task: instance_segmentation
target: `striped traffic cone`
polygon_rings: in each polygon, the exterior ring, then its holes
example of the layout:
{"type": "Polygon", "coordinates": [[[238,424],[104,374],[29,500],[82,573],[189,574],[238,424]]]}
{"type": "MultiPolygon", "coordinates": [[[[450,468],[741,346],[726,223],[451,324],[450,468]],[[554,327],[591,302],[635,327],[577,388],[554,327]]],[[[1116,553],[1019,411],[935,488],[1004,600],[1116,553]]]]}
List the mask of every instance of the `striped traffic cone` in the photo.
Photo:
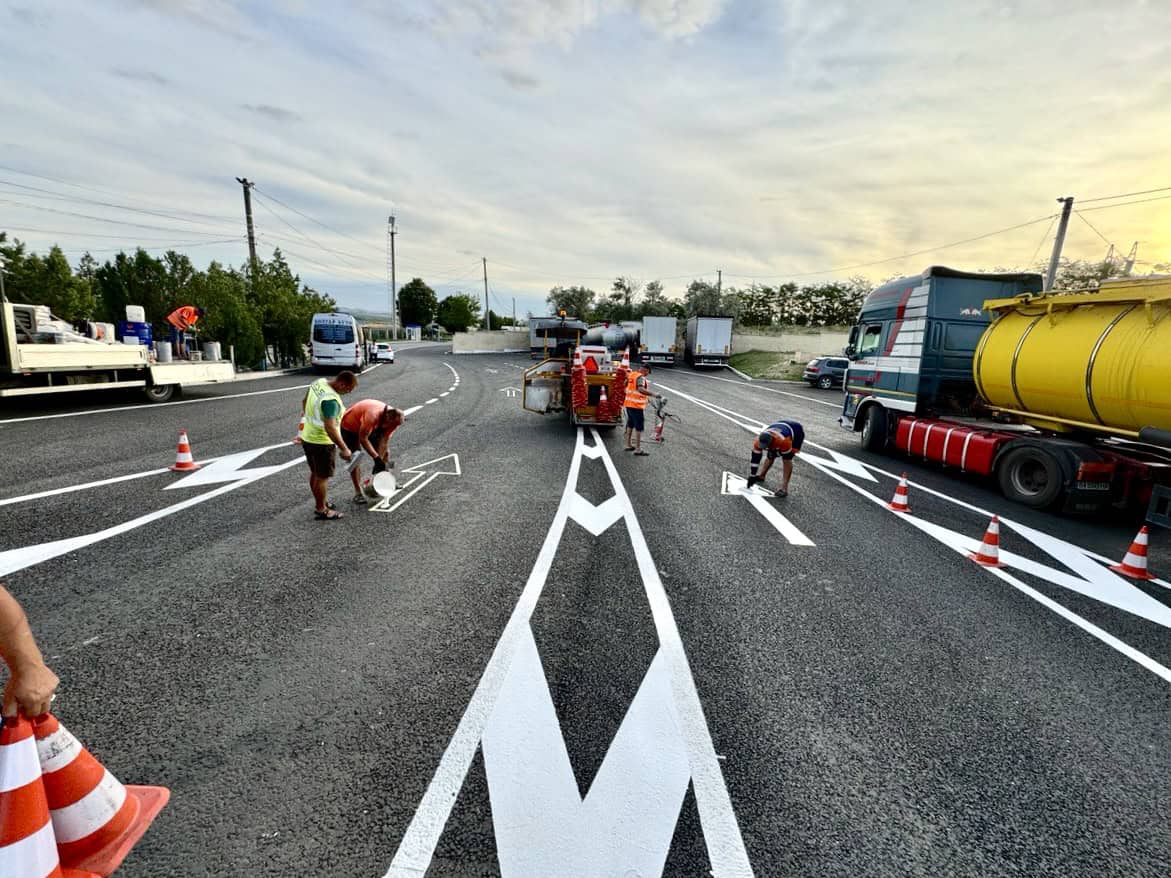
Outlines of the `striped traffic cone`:
{"type": "Polygon", "coordinates": [[[630,351],[629,347],[624,349],[621,361],[621,368],[629,370],[630,368],[630,351]]]}
{"type": "Polygon", "coordinates": [[[45,791],[62,866],[95,872],[104,878],[116,870],[169,799],[169,789],[152,786],[124,786],[107,770],[50,714],[34,719],[33,726],[45,791]]]}
{"type": "Polygon", "coordinates": [[[892,501],[888,504],[888,508],[897,512],[910,513],[907,478],[905,472],[900,479],[898,484],[892,501]]]}
{"type": "Polygon", "coordinates": [[[297,434],[292,441],[295,444],[302,444],[301,433],[303,432],[305,424],[304,414],[302,414],[299,423],[297,430],[297,434]]]}
{"type": "Polygon", "coordinates": [[[977,552],[969,554],[968,558],[985,566],[994,567],[1002,566],[999,557],[998,547],[999,543],[999,520],[997,516],[993,516],[988,526],[982,543],[977,552]]]}
{"type": "Polygon", "coordinates": [[[609,417],[609,409],[610,405],[605,385],[600,386],[600,394],[599,403],[597,409],[597,415],[599,420],[609,417]]]}
{"type": "Polygon", "coordinates": [[[184,472],[197,470],[201,465],[194,462],[188,436],[185,430],[180,430],[175,464],[169,468],[173,471],[184,472]]]}
{"type": "Polygon", "coordinates": [[[1147,555],[1149,539],[1149,532],[1148,527],[1144,525],[1133,540],[1122,562],[1109,568],[1128,577],[1141,580],[1151,580],[1155,578],[1147,569],[1147,555]]]}

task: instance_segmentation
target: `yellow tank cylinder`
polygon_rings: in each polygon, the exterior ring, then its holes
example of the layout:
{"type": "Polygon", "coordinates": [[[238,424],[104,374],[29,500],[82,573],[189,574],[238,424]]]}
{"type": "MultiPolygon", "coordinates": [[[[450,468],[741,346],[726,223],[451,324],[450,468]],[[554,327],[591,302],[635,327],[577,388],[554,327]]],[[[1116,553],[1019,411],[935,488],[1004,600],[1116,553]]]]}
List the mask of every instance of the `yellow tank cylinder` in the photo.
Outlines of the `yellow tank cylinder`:
{"type": "Polygon", "coordinates": [[[1025,420],[1044,427],[1087,428],[1130,436],[1147,426],[1171,431],[1171,277],[1107,282],[1099,292],[1051,295],[985,302],[985,308],[994,311],[994,319],[980,340],[973,362],[974,377],[982,397],[993,407],[1029,414],[1025,420]]]}

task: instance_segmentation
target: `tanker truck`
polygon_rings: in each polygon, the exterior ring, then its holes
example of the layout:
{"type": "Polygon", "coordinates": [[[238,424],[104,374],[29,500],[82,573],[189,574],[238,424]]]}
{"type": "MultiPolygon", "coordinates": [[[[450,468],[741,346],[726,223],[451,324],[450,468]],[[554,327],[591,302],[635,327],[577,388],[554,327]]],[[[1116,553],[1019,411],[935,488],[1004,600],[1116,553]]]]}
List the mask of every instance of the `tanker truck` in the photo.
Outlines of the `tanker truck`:
{"type": "Polygon", "coordinates": [[[1149,522],[1171,528],[1171,277],[1110,280],[1097,291],[1043,293],[1039,274],[972,274],[934,265],[918,276],[891,280],[868,295],[846,349],[850,359],[840,425],[858,433],[864,450],[901,452],[954,470],[995,479],[1006,498],[1033,508],[1092,514],[1111,507],[1144,510],[1149,522]]]}

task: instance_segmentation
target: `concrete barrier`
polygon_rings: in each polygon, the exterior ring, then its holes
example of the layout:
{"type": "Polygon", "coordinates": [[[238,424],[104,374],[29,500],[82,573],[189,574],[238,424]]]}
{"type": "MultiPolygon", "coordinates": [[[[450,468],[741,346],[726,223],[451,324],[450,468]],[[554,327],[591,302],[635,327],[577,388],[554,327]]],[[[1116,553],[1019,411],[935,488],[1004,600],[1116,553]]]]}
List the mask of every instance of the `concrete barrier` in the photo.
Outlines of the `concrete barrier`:
{"type": "Polygon", "coordinates": [[[461,332],[453,334],[452,345],[452,354],[509,353],[529,352],[527,333],[503,331],[481,331],[479,332],[461,332]]]}
{"type": "Polygon", "coordinates": [[[745,352],[751,350],[775,352],[784,352],[799,351],[810,356],[840,355],[848,342],[848,333],[839,331],[805,333],[783,333],[775,335],[733,334],[732,352],[745,352]]]}

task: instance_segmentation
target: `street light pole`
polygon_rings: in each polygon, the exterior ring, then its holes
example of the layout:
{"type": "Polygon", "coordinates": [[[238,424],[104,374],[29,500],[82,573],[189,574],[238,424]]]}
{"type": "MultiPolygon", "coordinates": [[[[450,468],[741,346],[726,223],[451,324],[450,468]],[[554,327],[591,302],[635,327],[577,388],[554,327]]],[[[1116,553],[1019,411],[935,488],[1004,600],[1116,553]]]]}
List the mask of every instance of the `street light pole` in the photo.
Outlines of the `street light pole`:
{"type": "Polygon", "coordinates": [[[388,218],[389,265],[391,288],[390,305],[392,338],[397,339],[398,320],[397,315],[397,291],[395,271],[395,246],[396,224],[395,216],[391,214],[388,218]]]}
{"type": "Polygon", "coordinates": [[[0,302],[7,302],[7,299],[4,286],[4,270],[7,264],[6,259],[2,256],[0,256],[0,302]]]}

